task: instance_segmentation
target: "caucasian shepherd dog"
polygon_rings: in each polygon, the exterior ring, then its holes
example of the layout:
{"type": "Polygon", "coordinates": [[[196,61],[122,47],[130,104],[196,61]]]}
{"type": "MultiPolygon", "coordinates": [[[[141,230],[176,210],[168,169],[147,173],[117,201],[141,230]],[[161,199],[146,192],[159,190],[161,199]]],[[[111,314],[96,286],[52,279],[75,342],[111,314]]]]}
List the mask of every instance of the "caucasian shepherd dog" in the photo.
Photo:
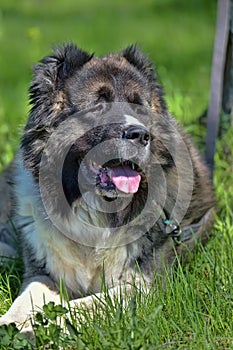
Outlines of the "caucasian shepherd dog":
{"type": "MultiPolygon", "coordinates": [[[[64,281],[72,306],[92,303],[94,294],[101,293],[103,278],[111,293],[118,293],[121,285],[128,289],[135,283],[139,285],[143,281],[148,287],[153,283],[155,271],[160,274],[174,263],[177,255],[181,257],[193,249],[196,240],[206,241],[214,217],[212,188],[207,169],[191,142],[169,113],[152,64],[134,45],[116,54],[109,54],[101,58],[83,51],[71,43],[56,49],[52,55],[44,58],[36,67],[30,89],[31,112],[21,140],[21,145],[17,157],[1,180],[5,206],[7,195],[15,205],[10,214],[18,233],[18,237],[22,251],[25,269],[23,282],[20,294],[6,314],[0,320],[1,324],[13,322],[20,324],[27,320],[33,307],[38,309],[46,302],[60,303],[59,282],[64,281]]],[[[1,231],[1,255],[14,255],[14,249],[1,231]]],[[[1,212],[2,221],[8,214],[1,212]]]]}

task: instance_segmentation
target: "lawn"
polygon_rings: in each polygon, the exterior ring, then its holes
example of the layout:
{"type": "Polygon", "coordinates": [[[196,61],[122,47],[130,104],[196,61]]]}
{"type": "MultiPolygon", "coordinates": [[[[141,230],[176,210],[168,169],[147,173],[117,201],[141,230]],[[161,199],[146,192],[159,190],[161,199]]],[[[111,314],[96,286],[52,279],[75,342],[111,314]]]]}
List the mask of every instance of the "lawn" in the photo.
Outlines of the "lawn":
{"type": "MultiPolygon", "coordinates": [[[[210,0],[121,0],[115,1],[95,0],[56,0],[1,0],[0,11],[0,172],[7,166],[16,151],[21,132],[29,111],[27,91],[30,81],[33,64],[50,52],[53,45],[72,40],[79,46],[88,51],[101,55],[107,52],[120,50],[129,44],[136,43],[145,51],[156,64],[157,70],[165,89],[167,102],[170,109],[198,145],[202,150],[205,131],[198,118],[208,106],[210,83],[210,73],[215,31],[216,1],[210,0]]],[[[166,290],[158,283],[157,288],[148,295],[138,292],[128,297],[128,305],[124,313],[120,304],[114,306],[110,303],[104,306],[104,313],[97,309],[92,319],[84,309],[79,312],[86,318],[78,317],[68,324],[69,336],[61,331],[53,315],[66,312],[50,305],[45,309],[46,317],[38,315],[36,327],[37,341],[37,349],[209,349],[233,349],[233,281],[232,277],[233,265],[233,132],[229,129],[218,143],[216,158],[216,167],[214,181],[217,203],[217,216],[212,238],[205,248],[199,245],[189,263],[176,269],[172,277],[167,277],[166,290]],[[38,326],[46,323],[50,324],[48,328],[38,326]]],[[[0,277],[0,314],[7,310],[20,287],[21,261],[16,261],[11,265],[5,266],[0,277]]],[[[31,349],[31,345],[12,328],[0,329],[0,349],[31,349]]]]}

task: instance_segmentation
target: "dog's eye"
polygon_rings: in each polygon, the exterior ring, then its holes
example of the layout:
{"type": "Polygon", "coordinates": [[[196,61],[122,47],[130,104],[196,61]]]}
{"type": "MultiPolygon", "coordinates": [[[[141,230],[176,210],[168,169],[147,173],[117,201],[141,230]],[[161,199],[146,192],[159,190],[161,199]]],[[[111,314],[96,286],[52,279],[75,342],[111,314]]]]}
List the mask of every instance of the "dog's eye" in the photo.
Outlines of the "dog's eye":
{"type": "Polygon", "coordinates": [[[134,92],[130,93],[127,97],[128,102],[134,104],[142,105],[143,103],[141,98],[138,93],[134,92]]]}
{"type": "Polygon", "coordinates": [[[100,102],[104,101],[105,102],[113,102],[114,97],[114,93],[113,92],[109,87],[105,86],[104,86],[100,88],[97,93],[97,101],[100,102]]]}

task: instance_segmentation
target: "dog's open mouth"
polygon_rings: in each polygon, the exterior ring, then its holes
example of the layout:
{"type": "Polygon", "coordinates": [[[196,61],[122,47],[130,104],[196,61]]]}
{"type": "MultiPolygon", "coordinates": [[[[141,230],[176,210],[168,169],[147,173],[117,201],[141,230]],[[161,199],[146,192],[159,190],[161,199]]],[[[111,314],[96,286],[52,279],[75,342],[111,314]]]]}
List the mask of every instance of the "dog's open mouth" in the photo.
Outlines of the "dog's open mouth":
{"type": "Polygon", "coordinates": [[[98,194],[112,198],[121,195],[127,195],[136,193],[139,189],[141,178],[140,174],[141,170],[138,165],[128,160],[116,159],[108,162],[103,165],[99,165],[93,161],[90,162],[90,169],[95,173],[96,179],[97,190],[98,194]]]}

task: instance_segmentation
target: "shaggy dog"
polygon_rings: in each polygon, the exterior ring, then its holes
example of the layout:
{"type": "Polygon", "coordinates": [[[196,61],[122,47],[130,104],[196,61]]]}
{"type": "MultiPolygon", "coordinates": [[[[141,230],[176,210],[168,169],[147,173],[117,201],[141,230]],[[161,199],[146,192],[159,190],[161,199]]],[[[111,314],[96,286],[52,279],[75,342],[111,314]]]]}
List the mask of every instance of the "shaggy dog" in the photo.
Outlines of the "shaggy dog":
{"type": "MultiPolygon", "coordinates": [[[[31,112],[22,137],[20,151],[4,179],[11,177],[10,183],[2,179],[2,191],[16,206],[11,214],[19,235],[25,269],[21,292],[8,311],[0,320],[1,324],[13,322],[20,324],[27,320],[32,310],[32,302],[35,309],[50,301],[60,304],[59,287],[60,280],[64,281],[72,306],[82,303],[89,305],[93,302],[93,295],[100,293],[103,280],[113,294],[118,292],[120,284],[131,288],[132,282],[139,284],[143,281],[148,287],[152,284],[155,271],[160,274],[175,261],[177,254],[181,257],[193,248],[197,238],[204,243],[213,220],[213,193],[207,170],[194,147],[177,123],[168,112],[161,87],[158,81],[151,62],[133,45],[118,53],[100,58],[83,51],[70,43],[54,50],[53,55],[46,57],[36,66],[30,89],[31,112]]],[[[14,249],[2,232],[1,255],[14,255],[14,249]]],[[[2,212],[2,221],[8,215],[2,212]]]]}

